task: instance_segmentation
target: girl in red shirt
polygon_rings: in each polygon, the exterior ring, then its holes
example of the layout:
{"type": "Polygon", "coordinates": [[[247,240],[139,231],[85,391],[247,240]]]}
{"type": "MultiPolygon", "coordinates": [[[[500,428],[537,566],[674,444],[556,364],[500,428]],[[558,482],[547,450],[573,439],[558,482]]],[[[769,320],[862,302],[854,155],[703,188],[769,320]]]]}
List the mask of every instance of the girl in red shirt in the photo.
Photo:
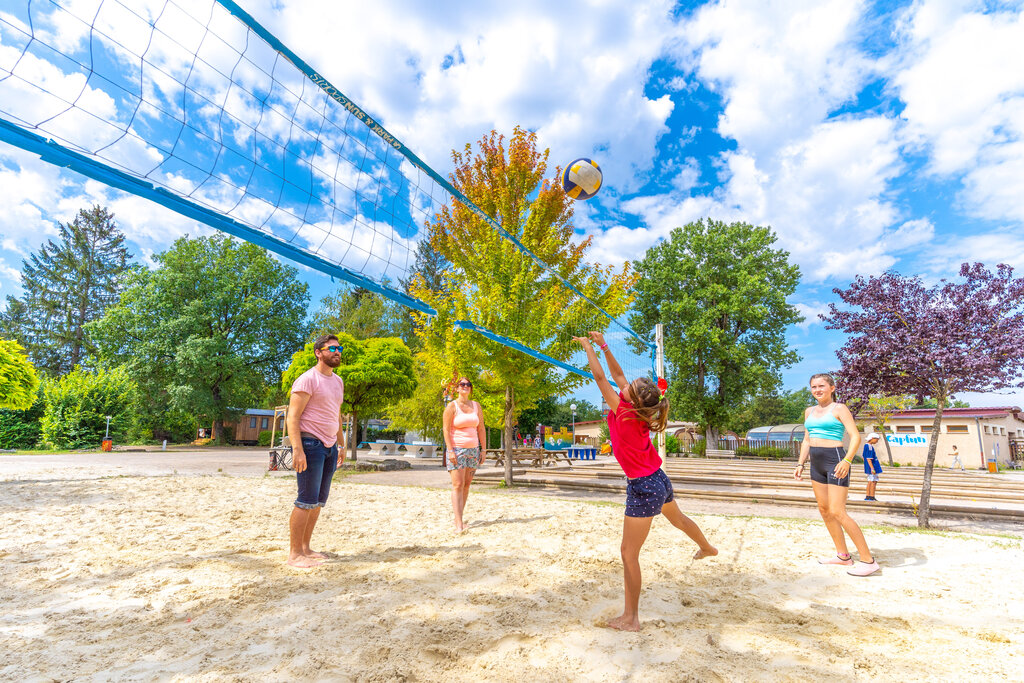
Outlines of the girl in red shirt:
{"type": "Polygon", "coordinates": [[[648,535],[653,518],[661,513],[674,525],[700,546],[693,559],[717,555],[718,551],[707,540],[697,524],[682,513],[674,500],[671,482],[661,468],[662,462],[650,439],[650,430],[664,431],[668,414],[668,400],[649,377],[641,377],[629,383],[600,332],[590,332],[590,337],[605,353],[610,373],[618,388],[617,392],[608,381],[589,338],[575,337],[587,354],[590,369],[609,408],[607,417],[613,454],[627,476],[627,496],[621,550],[624,572],[624,610],[622,615],[608,622],[609,627],[620,630],[639,631],[638,603],[641,587],[639,553],[648,535]]]}

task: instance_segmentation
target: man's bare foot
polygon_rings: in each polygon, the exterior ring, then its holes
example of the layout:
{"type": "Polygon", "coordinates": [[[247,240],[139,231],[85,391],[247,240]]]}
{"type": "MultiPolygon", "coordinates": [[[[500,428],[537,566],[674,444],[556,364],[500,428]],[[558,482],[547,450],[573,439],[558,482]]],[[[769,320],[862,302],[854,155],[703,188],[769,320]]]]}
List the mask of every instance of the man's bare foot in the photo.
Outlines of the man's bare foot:
{"type": "Polygon", "coordinates": [[[630,618],[625,615],[620,615],[620,616],[608,621],[606,624],[607,627],[617,630],[634,632],[638,632],[640,629],[640,623],[637,617],[630,618]]]}
{"type": "Polygon", "coordinates": [[[328,555],[310,549],[303,552],[303,556],[309,558],[324,560],[329,559],[328,555]]]}
{"type": "Polygon", "coordinates": [[[702,559],[706,557],[710,557],[718,555],[718,550],[710,545],[708,549],[700,549],[695,553],[694,558],[696,560],[702,559]]]}
{"type": "Polygon", "coordinates": [[[313,558],[304,556],[303,554],[295,557],[290,557],[286,563],[289,566],[301,569],[309,569],[318,566],[323,561],[313,558]]]}

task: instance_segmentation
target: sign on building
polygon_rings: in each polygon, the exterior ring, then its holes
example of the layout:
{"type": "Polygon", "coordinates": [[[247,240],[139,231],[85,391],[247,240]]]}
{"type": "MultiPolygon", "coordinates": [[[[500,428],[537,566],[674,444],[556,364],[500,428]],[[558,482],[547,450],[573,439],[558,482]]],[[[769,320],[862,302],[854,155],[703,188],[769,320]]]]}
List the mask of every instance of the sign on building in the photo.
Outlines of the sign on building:
{"type": "Polygon", "coordinates": [[[928,445],[928,435],[916,434],[886,434],[887,442],[892,446],[901,447],[899,446],[910,447],[920,447],[928,445]]]}

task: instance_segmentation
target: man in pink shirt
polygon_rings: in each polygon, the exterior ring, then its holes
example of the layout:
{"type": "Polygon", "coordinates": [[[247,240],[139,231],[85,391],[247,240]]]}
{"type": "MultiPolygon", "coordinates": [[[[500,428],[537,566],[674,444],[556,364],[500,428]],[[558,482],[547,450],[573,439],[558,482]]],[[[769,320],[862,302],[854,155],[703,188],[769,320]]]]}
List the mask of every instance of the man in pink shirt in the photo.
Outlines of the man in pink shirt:
{"type": "Polygon", "coordinates": [[[290,519],[290,546],[287,564],[299,568],[312,568],[328,557],[310,549],[310,539],[321,509],[327,500],[333,475],[343,458],[345,437],[339,412],[344,399],[344,381],[332,371],[341,364],[343,348],[335,335],[322,335],[315,340],[313,349],[318,363],[298,377],[292,386],[287,418],[292,447],[293,465],[297,474],[298,494],[290,519]]]}

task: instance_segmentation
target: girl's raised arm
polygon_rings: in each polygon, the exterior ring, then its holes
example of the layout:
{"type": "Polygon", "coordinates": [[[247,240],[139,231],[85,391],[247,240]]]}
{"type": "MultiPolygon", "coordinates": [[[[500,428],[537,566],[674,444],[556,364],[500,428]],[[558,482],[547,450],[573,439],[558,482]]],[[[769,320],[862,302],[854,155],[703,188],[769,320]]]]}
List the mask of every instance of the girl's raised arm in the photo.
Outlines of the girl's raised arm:
{"type": "Polygon", "coordinates": [[[587,355],[589,367],[597,383],[603,398],[611,411],[616,411],[620,401],[619,395],[607,380],[603,369],[590,340],[584,337],[574,337],[573,340],[580,343],[587,355]]]}
{"type": "Polygon", "coordinates": [[[602,332],[592,331],[589,334],[594,343],[604,351],[608,366],[612,379],[618,387],[619,392],[625,392],[629,382],[620,366],[611,351],[606,345],[602,332]]]}

